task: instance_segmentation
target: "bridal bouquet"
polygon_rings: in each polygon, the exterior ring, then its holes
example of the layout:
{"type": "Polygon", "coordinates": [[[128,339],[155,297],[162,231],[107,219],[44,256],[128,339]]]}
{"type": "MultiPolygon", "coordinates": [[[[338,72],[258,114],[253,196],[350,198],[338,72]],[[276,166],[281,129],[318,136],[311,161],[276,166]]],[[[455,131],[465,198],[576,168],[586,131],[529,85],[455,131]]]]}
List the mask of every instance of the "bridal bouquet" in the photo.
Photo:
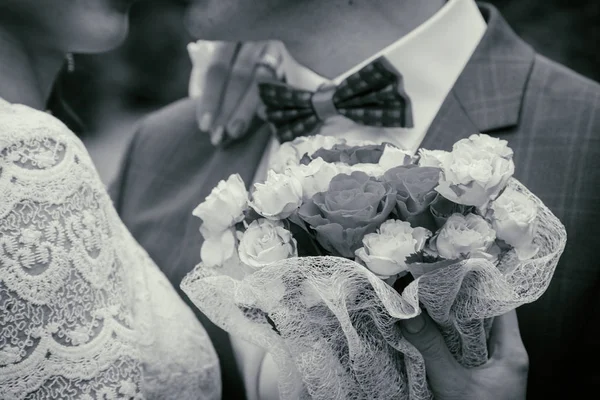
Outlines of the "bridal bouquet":
{"type": "Polygon", "coordinates": [[[202,262],[185,279],[181,286],[191,299],[212,321],[227,331],[269,350],[280,369],[282,398],[347,399],[431,399],[423,359],[398,328],[398,320],[412,318],[425,309],[439,327],[453,356],[466,368],[483,364],[488,358],[486,340],[494,317],[536,299],[546,290],[566,241],[565,229],[555,216],[531,193],[512,176],[515,168],[507,142],[481,134],[458,141],[450,152],[421,150],[415,158],[390,144],[353,142],[317,135],[285,143],[279,148],[265,182],[255,184],[250,194],[238,174],[219,184],[193,214],[202,219],[201,232],[205,239],[201,249],[202,262]]]}

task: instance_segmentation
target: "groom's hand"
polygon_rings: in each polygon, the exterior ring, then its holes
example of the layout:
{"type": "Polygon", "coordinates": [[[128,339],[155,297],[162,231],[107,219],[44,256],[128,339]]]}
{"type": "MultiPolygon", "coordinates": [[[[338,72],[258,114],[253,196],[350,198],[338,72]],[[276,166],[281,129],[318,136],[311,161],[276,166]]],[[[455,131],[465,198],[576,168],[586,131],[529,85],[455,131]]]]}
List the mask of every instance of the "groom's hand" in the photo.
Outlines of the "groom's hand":
{"type": "Polygon", "coordinates": [[[405,337],[417,348],[424,358],[428,380],[436,400],[520,400],[526,398],[526,392],[528,368],[528,356],[521,339],[516,313],[514,310],[506,314],[495,318],[492,328],[489,341],[489,351],[490,357],[487,363],[479,367],[468,369],[463,367],[453,358],[436,326],[428,316],[422,314],[410,320],[401,322],[405,337]]]}
{"type": "Polygon", "coordinates": [[[280,42],[257,42],[234,43],[228,42],[213,42],[209,43],[211,50],[206,58],[207,65],[196,68],[202,71],[202,76],[196,78],[198,88],[194,96],[198,98],[197,115],[198,124],[201,130],[210,134],[211,142],[216,146],[228,141],[236,139],[244,135],[251,121],[257,113],[261,104],[258,91],[257,80],[267,78],[281,78],[281,61],[280,42]]]}

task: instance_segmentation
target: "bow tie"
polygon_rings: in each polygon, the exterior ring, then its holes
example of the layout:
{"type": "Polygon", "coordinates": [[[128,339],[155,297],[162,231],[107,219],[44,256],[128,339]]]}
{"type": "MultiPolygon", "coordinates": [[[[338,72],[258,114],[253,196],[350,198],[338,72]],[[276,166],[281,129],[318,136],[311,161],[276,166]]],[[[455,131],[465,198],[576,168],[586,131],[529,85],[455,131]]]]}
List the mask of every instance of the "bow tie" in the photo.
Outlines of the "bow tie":
{"type": "Polygon", "coordinates": [[[316,129],[328,118],[337,115],[341,115],[363,125],[382,127],[413,127],[411,102],[403,87],[402,75],[384,58],[380,58],[342,81],[338,86],[330,85],[323,86],[315,92],[297,89],[282,82],[272,81],[259,83],[259,92],[262,100],[266,107],[266,117],[275,127],[280,142],[290,141],[300,136],[314,134],[316,129]]]}

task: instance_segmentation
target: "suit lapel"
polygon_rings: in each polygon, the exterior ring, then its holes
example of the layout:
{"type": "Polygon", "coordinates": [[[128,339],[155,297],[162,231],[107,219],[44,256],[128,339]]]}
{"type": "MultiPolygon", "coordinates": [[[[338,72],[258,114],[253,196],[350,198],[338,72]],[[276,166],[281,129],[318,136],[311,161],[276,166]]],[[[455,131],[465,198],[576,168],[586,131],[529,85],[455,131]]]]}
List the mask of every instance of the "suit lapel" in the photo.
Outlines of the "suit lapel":
{"type": "Polygon", "coordinates": [[[467,137],[474,133],[477,133],[478,129],[469,117],[456,97],[453,89],[448,95],[429,129],[421,145],[421,147],[431,150],[445,150],[449,151],[454,143],[462,138],[467,137]]]}
{"type": "Polygon", "coordinates": [[[488,4],[483,3],[478,6],[487,24],[487,31],[445,101],[429,129],[421,147],[429,149],[437,149],[450,150],[453,143],[474,133],[497,133],[518,124],[526,85],[534,62],[535,52],[513,32],[496,8],[488,4]]]}

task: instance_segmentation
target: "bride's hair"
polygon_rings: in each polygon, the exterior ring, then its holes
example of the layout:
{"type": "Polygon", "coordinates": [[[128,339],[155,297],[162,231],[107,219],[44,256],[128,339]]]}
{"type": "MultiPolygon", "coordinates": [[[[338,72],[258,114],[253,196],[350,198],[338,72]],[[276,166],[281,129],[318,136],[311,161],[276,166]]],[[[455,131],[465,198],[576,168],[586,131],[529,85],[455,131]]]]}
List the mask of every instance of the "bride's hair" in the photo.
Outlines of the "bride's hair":
{"type": "Polygon", "coordinates": [[[80,138],[85,136],[85,126],[82,121],[65,99],[64,92],[65,81],[69,73],[67,64],[65,65],[56,80],[47,104],[47,108],[52,114],[52,115],[60,120],[72,131],[80,138]]]}

